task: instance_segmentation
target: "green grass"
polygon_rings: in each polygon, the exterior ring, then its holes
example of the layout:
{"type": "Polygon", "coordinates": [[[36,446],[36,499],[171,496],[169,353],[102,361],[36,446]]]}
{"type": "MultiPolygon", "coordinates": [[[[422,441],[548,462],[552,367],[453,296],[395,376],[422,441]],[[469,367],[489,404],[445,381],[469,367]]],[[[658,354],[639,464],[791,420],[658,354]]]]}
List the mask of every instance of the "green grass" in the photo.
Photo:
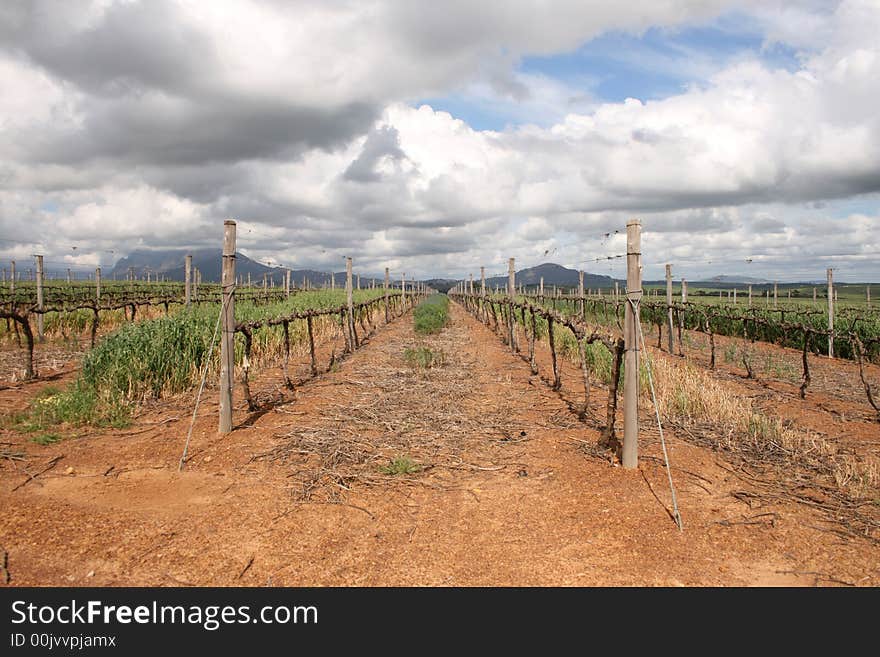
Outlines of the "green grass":
{"type": "Polygon", "coordinates": [[[64,390],[50,386],[41,391],[26,411],[13,415],[9,423],[14,429],[28,433],[44,433],[49,429],[62,424],[104,426],[119,428],[129,425],[130,419],[130,408],[120,400],[109,396],[101,397],[101,393],[78,380],[64,390]]]}
{"type": "Polygon", "coordinates": [[[48,445],[53,444],[62,440],[62,438],[59,434],[55,433],[42,433],[33,437],[32,441],[40,445],[48,445]]]}
{"type": "Polygon", "coordinates": [[[602,344],[598,342],[594,342],[585,345],[585,354],[587,366],[598,379],[607,385],[611,382],[613,363],[613,357],[610,351],[602,344]]]}
{"type": "Polygon", "coordinates": [[[404,352],[404,361],[411,366],[425,369],[442,366],[445,362],[445,353],[441,350],[433,350],[427,347],[419,347],[415,348],[407,348],[404,352]]]}
{"type": "Polygon", "coordinates": [[[439,333],[448,323],[448,311],[449,301],[447,296],[442,294],[438,294],[432,296],[425,300],[416,307],[413,314],[415,332],[422,335],[439,333]]]}
{"type": "MultiPolygon", "coordinates": [[[[33,402],[28,410],[14,419],[15,426],[24,431],[42,431],[59,424],[110,426],[126,426],[136,404],[146,399],[155,399],[187,391],[197,386],[203,367],[208,366],[209,377],[216,377],[219,370],[219,350],[217,341],[211,344],[220,304],[199,306],[154,319],[125,324],[108,336],[83,357],[80,377],[65,390],[48,388],[33,402]]],[[[307,309],[327,309],[344,305],[344,290],[300,293],[285,301],[263,305],[240,303],[236,305],[236,320],[247,321],[279,316],[307,309]]],[[[254,331],[251,358],[251,365],[270,361],[283,355],[283,327],[275,326],[254,331]]],[[[291,346],[308,341],[303,320],[290,323],[291,346]]],[[[360,302],[381,296],[382,290],[355,291],[355,301],[360,302]]],[[[242,361],[244,344],[241,335],[237,334],[236,343],[237,363],[242,361]]],[[[316,330],[333,320],[317,319],[316,330]]]]}
{"type": "Polygon", "coordinates": [[[778,378],[799,378],[800,373],[797,368],[780,357],[775,357],[771,354],[767,354],[764,360],[763,366],[763,370],[766,375],[772,375],[778,378]]]}
{"type": "Polygon", "coordinates": [[[395,458],[386,465],[380,466],[379,471],[384,474],[391,476],[406,475],[416,473],[422,470],[422,466],[408,456],[404,455],[395,458]]]}

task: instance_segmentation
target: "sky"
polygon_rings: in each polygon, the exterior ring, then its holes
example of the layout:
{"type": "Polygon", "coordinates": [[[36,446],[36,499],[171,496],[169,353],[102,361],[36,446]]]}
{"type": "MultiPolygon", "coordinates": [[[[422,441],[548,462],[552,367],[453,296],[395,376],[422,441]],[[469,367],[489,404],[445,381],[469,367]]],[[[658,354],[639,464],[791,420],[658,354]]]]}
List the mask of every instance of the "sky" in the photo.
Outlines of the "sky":
{"type": "Polygon", "coordinates": [[[880,281],[880,0],[782,2],[535,0],[428,1],[190,0],[3,0],[0,17],[0,266],[14,259],[21,268],[42,252],[50,269],[107,267],[134,249],[220,247],[224,219],[238,221],[238,250],[260,261],[297,268],[341,271],[348,255],[365,275],[390,270],[424,278],[506,273],[509,256],[519,269],[547,262],[623,278],[625,243],[626,221],[641,220],[644,278],[659,279],[670,262],[674,277],[692,280],[722,274],[787,281],[824,279],[827,266],[839,281],[880,281]]]}

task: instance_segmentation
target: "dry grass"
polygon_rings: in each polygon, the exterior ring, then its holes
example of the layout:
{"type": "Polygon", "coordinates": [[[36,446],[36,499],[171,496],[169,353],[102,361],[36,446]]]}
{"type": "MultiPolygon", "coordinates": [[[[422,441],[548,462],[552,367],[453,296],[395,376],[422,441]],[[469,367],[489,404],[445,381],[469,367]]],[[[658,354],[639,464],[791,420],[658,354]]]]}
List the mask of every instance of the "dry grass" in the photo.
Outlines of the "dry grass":
{"type": "Polygon", "coordinates": [[[299,424],[294,429],[277,436],[281,441],[275,449],[256,458],[281,460],[290,466],[294,493],[300,500],[316,502],[341,502],[353,486],[388,485],[391,477],[396,483],[435,486],[444,485],[436,473],[482,467],[462,461],[464,452],[492,450],[485,458],[494,470],[499,457],[511,455],[514,408],[521,392],[515,389],[501,400],[482,398],[461,381],[469,381],[480,364],[465,357],[456,346],[468,336],[465,328],[449,327],[442,332],[412,342],[401,349],[400,343],[371,346],[371,357],[346,362],[345,379],[335,384],[345,389],[322,408],[321,421],[310,426],[299,424]],[[433,355],[443,354],[443,366],[418,367],[406,355],[420,353],[426,350],[433,355]],[[498,440],[475,444],[474,439],[488,433],[497,434],[498,440]],[[434,472],[430,482],[424,474],[434,472]]]}
{"type": "Polygon", "coordinates": [[[840,487],[859,493],[856,497],[870,495],[880,482],[877,460],[845,452],[833,441],[824,436],[808,430],[799,429],[755,409],[751,400],[705,371],[688,363],[672,362],[664,358],[655,358],[652,362],[658,404],[664,421],[676,424],[711,424],[724,430],[717,438],[718,447],[731,451],[743,451],[771,460],[778,458],[800,462],[812,467],[827,467],[840,487]]]}
{"type": "Polygon", "coordinates": [[[880,462],[875,456],[854,454],[828,437],[812,431],[800,429],[756,409],[752,401],[730,386],[716,379],[708,372],[686,363],[653,357],[652,365],[658,404],[663,422],[676,427],[683,438],[729,454],[740,472],[761,473],[748,475],[750,482],[761,487],[767,499],[789,499],[821,509],[831,521],[844,525],[847,535],[861,535],[875,540],[874,535],[880,527],[876,510],[880,494],[880,462]]]}
{"type": "Polygon", "coordinates": [[[736,394],[733,389],[718,381],[707,373],[687,363],[670,361],[663,358],[652,358],[652,367],[655,390],[662,417],[669,420],[690,422],[697,421],[712,421],[720,424],[734,426],[740,429],[746,429],[751,405],[749,401],[736,394]],[[745,401],[747,408],[743,408],[745,401]]]}
{"type": "Polygon", "coordinates": [[[840,489],[848,492],[854,499],[873,500],[875,504],[880,504],[880,496],[877,495],[880,488],[880,459],[873,457],[860,458],[850,454],[842,454],[834,456],[832,474],[837,485],[840,489]]]}

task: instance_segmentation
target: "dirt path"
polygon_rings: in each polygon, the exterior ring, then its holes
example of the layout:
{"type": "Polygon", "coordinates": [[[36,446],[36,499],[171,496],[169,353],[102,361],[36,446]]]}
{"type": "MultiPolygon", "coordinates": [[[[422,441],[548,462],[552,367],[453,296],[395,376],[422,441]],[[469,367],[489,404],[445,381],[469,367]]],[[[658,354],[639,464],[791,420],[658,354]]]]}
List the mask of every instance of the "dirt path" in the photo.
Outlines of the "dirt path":
{"type": "Polygon", "coordinates": [[[451,325],[436,337],[416,338],[409,317],[382,329],[339,367],[297,390],[295,400],[253,418],[237,415],[240,428],[223,439],[216,435],[215,397],[208,399],[195,426],[191,462],[181,475],[176,468],[187,426],[187,407],[167,404],[140,418],[134,427],[43,447],[27,446],[29,473],[63,454],[56,467],[14,491],[25,479],[20,462],[0,461],[0,545],[8,554],[12,584],[133,585],[699,585],[880,583],[880,551],[865,540],[846,540],[822,530],[810,510],[786,504],[751,510],[729,495],[744,484],[724,469],[711,452],[672,438],[671,449],[685,529],[681,534],[667,514],[669,491],[649,433],[643,468],[629,473],[583,451],[598,435],[572,415],[563,397],[553,392],[487,329],[453,304],[451,325]],[[422,346],[444,353],[445,364],[424,372],[405,363],[405,349],[422,346]],[[420,468],[408,474],[387,475],[382,468],[404,456],[420,468]]]}

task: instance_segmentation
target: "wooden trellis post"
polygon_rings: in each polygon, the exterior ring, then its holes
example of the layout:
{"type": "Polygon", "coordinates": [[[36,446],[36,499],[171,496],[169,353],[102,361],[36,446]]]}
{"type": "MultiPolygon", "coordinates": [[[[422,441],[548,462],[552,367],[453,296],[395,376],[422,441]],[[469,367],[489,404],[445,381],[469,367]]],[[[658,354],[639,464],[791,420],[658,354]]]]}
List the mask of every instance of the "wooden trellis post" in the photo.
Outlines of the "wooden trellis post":
{"type": "Polygon", "coordinates": [[[828,301],[828,329],[829,333],[828,340],[828,358],[834,358],[834,299],[833,276],[833,272],[832,268],[827,268],[827,275],[828,301]]]}
{"type": "Polygon", "coordinates": [[[347,310],[347,329],[349,348],[352,352],[357,346],[357,340],[354,327],[353,289],[353,263],[351,257],[346,257],[346,283],[345,287],[347,310]]]}
{"type": "Polygon", "coordinates": [[[384,289],[384,301],[385,317],[386,323],[390,321],[389,308],[389,289],[390,285],[389,268],[387,267],[385,268],[384,289]]]}
{"type": "MultiPolygon", "coordinates": [[[[516,291],[515,284],[515,259],[510,257],[509,262],[508,289],[508,297],[512,303],[514,300],[516,291]]],[[[508,314],[509,336],[509,343],[512,351],[516,351],[514,331],[513,307],[510,305],[508,314]]]]}
{"type": "Polygon", "coordinates": [[[481,286],[481,297],[485,297],[486,295],[485,271],[485,266],[480,266],[481,286]]]}
{"type": "Polygon", "coordinates": [[[291,288],[291,272],[289,269],[285,271],[285,292],[286,298],[290,298],[291,288]]]}
{"type": "Polygon", "coordinates": [[[584,274],[583,270],[578,270],[578,289],[579,309],[579,313],[583,315],[585,303],[584,298],[584,274]]]}
{"type": "Polygon", "coordinates": [[[668,343],[669,354],[674,353],[673,318],[673,297],[672,274],[672,265],[667,263],[665,267],[666,281],[667,315],[668,343]]]}
{"type": "Polygon", "coordinates": [[[641,225],[639,220],[633,220],[627,223],[627,280],[624,333],[625,345],[624,398],[624,437],[622,451],[622,464],[624,468],[633,469],[638,466],[638,446],[639,430],[638,405],[639,383],[639,328],[634,306],[640,302],[642,295],[641,268],[641,225]]]}
{"type": "Polygon", "coordinates": [[[222,322],[220,372],[220,404],[219,433],[224,434],[230,433],[233,427],[232,420],[234,368],[234,337],[235,329],[234,296],[236,231],[236,222],[228,219],[224,224],[224,236],[222,256],[221,290],[222,308],[221,312],[222,322]]]}
{"type": "Polygon", "coordinates": [[[10,263],[10,283],[9,287],[11,292],[15,292],[16,274],[16,264],[13,259],[10,263]]]}
{"type": "Polygon", "coordinates": [[[95,271],[96,291],[96,302],[100,303],[101,293],[101,268],[97,267],[95,271]]]}
{"type": "Polygon", "coordinates": [[[184,271],[185,279],[185,304],[188,308],[191,304],[192,290],[192,255],[185,255],[185,273],[184,271]]]}
{"type": "MultiPolygon", "coordinates": [[[[36,282],[37,310],[42,311],[44,307],[43,286],[43,255],[36,255],[36,282]]],[[[43,312],[37,313],[37,324],[38,340],[41,341],[43,340],[44,319],[43,312]]]]}
{"type": "Polygon", "coordinates": [[[748,307],[751,308],[752,306],[752,284],[748,285],[748,307]]]}

